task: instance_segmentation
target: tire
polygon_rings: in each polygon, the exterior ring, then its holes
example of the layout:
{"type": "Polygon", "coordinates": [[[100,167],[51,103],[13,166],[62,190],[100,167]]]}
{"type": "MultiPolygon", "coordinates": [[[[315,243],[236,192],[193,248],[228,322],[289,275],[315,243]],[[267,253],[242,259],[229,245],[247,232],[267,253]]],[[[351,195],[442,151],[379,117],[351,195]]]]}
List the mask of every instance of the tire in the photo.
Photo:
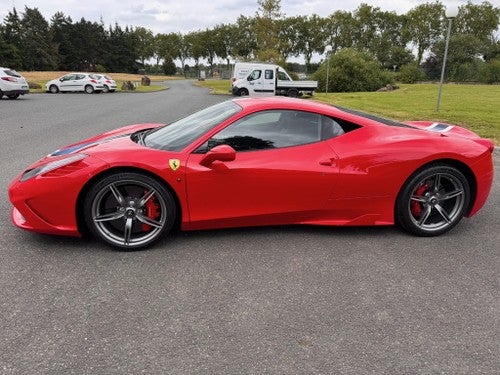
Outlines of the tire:
{"type": "Polygon", "coordinates": [[[297,98],[299,96],[299,92],[298,91],[294,89],[290,89],[289,91],[288,89],[287,95],[288,97],[297,98]]]}
{"type": "Polygon", "coordinates": [[[55,85],[51,85],[49,88],[50,93],[51,93],[55,94],[59,92],[59,88],[55,85]]]}
{"type": "Polygon", "coordinates": [[[139,173],[115,173],[100,180],[89,190],[84,203],[84,213],[85,221],[91,233],[108,244],[122,250],[137,250],[149,246],[172,229],[176,214],[176,207],[171,193],[155,179],[139,173]]]}
{"type": "Polygon", "coordinates": [[[238,90],[238,96],[247,96],[249,95],[249,91],[247,89],[243,88],[242,88],[238,90]]]}
{"type": "Polygon", "coordinates": [[[469,205],[470,199],[470,185],[463,173],[451,166],[439,164],[433,164],[426,167],[413,174],[405,183],[397,198],[395,210],[396,223],[408,232],[421,236],[437,236],[450,230],[459,223],[469,205]]]}
{"type": "Polygon", "coordinates": [[[7,95],[8,98],[12,100],[16,99],[21,95],[17,94],[13,94],[11,95],[7,95]]]}
{"type": "Polygon", "coordinates": [[[104,86],[102,92],[105,93],[111,92],[110,91],[109,86],[105,85],[104,86]]]}
{"type": "Polygon", "coordinates": [[[84,89],[87,94],[91,94],[94,93],[94,87],[91,85],[86,85],[84,89]]]}

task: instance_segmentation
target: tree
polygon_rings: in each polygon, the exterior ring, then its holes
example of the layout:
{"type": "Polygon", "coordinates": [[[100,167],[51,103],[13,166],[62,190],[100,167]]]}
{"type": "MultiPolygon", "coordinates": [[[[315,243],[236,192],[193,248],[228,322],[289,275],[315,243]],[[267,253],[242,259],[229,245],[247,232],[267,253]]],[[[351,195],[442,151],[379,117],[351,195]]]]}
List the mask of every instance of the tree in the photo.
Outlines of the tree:
{"type": "Polygon", "coordinates": [[[186,68],[185,70],[186,65],[185,63],[187,59],[191,56],[191,47],[184,36],[182,34],[178,33],[177,35],[178,39],[178,57],[180,61],[182,69],[182,74],[186,76],[186,68]]]}
{"type": "Polygon", "coordinates": [[[440,39],[443,34],[443,25],[441,21],[444,14],[444,8],[442,4],[438,2],[421,4],[410,10],[407,14],[407,21],[403,31],[406,38],[413,43],[417,50],[417,64],[420,64],[422,60],[424,52],[432,47],[436,41],[440,39]]]}
{"type": "Polygon", "coordinates": [[[281,19],[277,21],[277,32],[279,44],[276,47],[281,59],[285,60],[289,57],[293,56],[297,56],[300,54],[300,50],[303,49],[303,44],[299,37],[299,33],[300,25],[304,20],[305,16],[298,16],[294,17],[288,17],[281,19]]]}
{"type": "MultiPolygon", "coordinates": [[[[107,70],[118,72],[126,72],[133,73],[137,72],[139,66],[138,62],[140,59],[138,51],[139,49],[139,43],[133,31],[127,27],[123,29],[116,23],[114,29],[110,28],[108,35],[104,35],[106,42],[106,57],[104,61],[104,65],[107,70]]],[[[99,39],[100,31],[97,24],[91,26],[96,28],[97,38],[92,42],[95,42],[99,39]]]]}
{"type": "Polygon", "coordinates": [[[27,70],[53,70],[57,67],[57,63],[55,57],[57,49],[52,41],[52,36],[49,29],[49,25],[37,8],[30,8],[26,7],[21,22],[21,39],[23,43],[23,47],[21,51],[21,55],[23,60],[23,68],[27,70]]]}
{"type": "Polygon", "coordinates": [[[354,36],[356,32],[356,26],[355,21],[351,13],[346,11],[336,11],[327,18],[323,26],[325,30],[321,33],[325,36],[325,44],[322,49],[328,45],[332,46],[332,50],[331,53],[335,53],[342,48],[351,48],[354,44],[354,36]]]}
{"type": "Polygon", "coordinates": [[[500,19],[500,8],[494,7],[489,3],[484,1],[480,4],[474,4],[469,0],[467,4],[459,8],[459,13],[453,23],[456,33],[473,35],[482,42],[489,45],[490,44],[495,43],[500,19]]]}
{"type": "Polygon", "coordinates": [[[236,58],[240,58],[244,60],[249,60],[256,56],[258,47],[255,22],[255,18],[250,18],[240,15],[237,20],[235,25],[237,30],[238,36],[235,40],[233,46],[232,52],[232,56],[236,58]]]}
{"type": "Polygon", "coordinates": [[[0,61],[7,66],[17,69],[22,69],[22,58],[20,52],[22,47],[21,32],[21,21],[15,7],[12,9],[4,19],[4,24],[0,29],[0,61]]]}
{"type": "Polygon", "coordinates": [[[206,29],[206,30],[199,32],[198,36],[201,48],[200,52],[202,57],[206,58],[209,65],[210,71],[210,76],[213,76],[213,67],[216,56],[226,57],[225,54],[226,53],[224,44],[222,39],[218,34],[216,29],[206,29]]]}
{"type": "MultiPolygon", "coordinates": [[[[450,38],[446,68],[446,77],[451,80],[463,82],[466,81],[475,81],[477,77],[478,66],[484,62],[479,59],[480,53],[484,48],[478,37],[468,34],[455,34],[450,38]]],[[[435,57],[440,70],[442,66],[442,59],[444,55],[445,42],[444,40],[435,44],[432,53],[435,57]]]]}
{"type": "Polygon", "coordinates": [[[276,62],[281,59],[276,48],[278,41],[277,20],[282,17],[281,10],[280,0],[258,0],[259,9],[258,10],[255,17],[255,21],[254,25],[258,48],[257,51],[257,58],[262,61],[276,62]]]}
{"type": "Polygon", "coordinates": [[[143,66],[145,65],[145,61],[150,58],[154,56],[155,44],[154,36],[151,30],[147,29],[143,27],[136,27],[133,33],[137,42],[137,54],[143,66]]]}
{"type": "Polygon", "coordinates": [[[156,56],[158,66],[160,59],[165,63],[170,63],[171,60],[177,58],[180,53],[179,47],[181,39],[180,35],[175,33],[171,33],[167,34],[158,34],[155,38],[155,49],[154,56],[156,56]]]}
{"type": "Polygon", "coordinates": [[[22,60],[16,47],[12,44],[6,42],[3,35],[4,34],[2,25],[0,25],[0,63],[8,67],[11,67],[15,69],[20,69],[22,66],[22,60]]]}
{"type": "Polygon", "coordinates": [[[70,37],[72,33],[72,21],[71,17],[67,17],[61,12],[56,12],[51,19],[50,29],[54,45],[57,51],[56,58],[57,68],[60,70],[71,70],[71,68],[68,64],[68,57],[75,53],[73,43],[70,37]]]}

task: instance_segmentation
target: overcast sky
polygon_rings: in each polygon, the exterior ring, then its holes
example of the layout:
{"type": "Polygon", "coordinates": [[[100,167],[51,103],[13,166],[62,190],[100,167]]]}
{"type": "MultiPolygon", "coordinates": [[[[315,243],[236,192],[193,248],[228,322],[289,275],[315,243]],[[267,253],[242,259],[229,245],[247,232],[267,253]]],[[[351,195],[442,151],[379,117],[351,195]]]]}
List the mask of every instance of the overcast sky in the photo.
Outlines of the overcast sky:
{"type": "MultiPolygon", "coordinates": [[[[98,21],[103,20],[106,26],[117,24],[121,26],[145,27],[156,33],[180,32],[184,34],[191,31],[202,30],[223,23],[234,23],[241,14],[250,18],[254,16],[258,8],[257,0],[104,0],[0,0],[0,15],[2,22],[6,15],[15,7],[19,13],[23,13],[26,6],[30,8],[37,8],[48,22],[57,11],[62,12],[74,21],[79,21],[82,17],[89,21],[98,21]]],[[[374,7],[378,7],[384,11],[394,11],[399,14],[405,13],[419,4],[434,1],[432,0],[323,0],[281,0],[282,12],[287,16],[318,14],[324,18],[338,10],[353,11],[362,3],[366,3],[374,7]]],[[[446,6],[457,6],[465,4],[467,0],[440,0],[446,6]]],[[[500,6],[500,0],[488,0],[495,6],[500,6]]],[[[473,0],[474,3],[479,3],[483,0],[473,0]]]]}

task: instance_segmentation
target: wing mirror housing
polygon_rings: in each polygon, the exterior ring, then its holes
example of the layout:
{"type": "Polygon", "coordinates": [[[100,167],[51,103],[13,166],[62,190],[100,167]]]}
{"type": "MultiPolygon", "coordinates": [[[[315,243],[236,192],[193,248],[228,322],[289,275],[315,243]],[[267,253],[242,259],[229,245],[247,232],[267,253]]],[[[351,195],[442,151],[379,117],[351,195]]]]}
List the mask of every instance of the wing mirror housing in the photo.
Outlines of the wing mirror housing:
{"type": "Polygon", "coordinates": [[[235,160],[236,156],[236,151],[231,146],[227,145],[219,145],[207,152],[200,162],[201,165],[207,167],[216,161],[227,162],[235,160]]]}

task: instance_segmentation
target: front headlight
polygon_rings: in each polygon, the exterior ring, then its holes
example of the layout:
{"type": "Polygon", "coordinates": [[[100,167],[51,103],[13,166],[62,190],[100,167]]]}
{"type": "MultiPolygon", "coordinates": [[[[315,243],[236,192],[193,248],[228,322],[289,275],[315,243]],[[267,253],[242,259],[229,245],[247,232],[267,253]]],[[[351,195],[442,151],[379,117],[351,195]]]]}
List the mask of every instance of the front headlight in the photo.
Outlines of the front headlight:
{"type": "Polygon", "coordinates": [[[22,182],[26,181],[32,178],[49,172],[76,162],[82,160],[88,156],[85,154],[75,154],[63,159],[59,159],[37,167],[30,170],[25,171],[20,180],[22,182]]]}

